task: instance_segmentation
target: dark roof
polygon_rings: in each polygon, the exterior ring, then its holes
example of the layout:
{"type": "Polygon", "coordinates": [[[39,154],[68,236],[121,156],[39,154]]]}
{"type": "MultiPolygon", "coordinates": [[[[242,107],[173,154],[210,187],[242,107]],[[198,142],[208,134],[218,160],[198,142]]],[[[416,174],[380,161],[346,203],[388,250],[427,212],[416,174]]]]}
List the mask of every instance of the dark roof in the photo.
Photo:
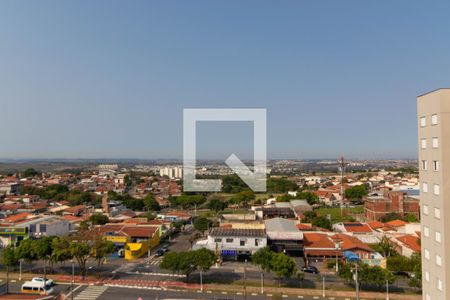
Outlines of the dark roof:
{"type": "Polygon", "coordinates": [[[210,232],[210,236],[225,237],[266,237],[265,230],[261,229],[238,229],[226,228],[220,227],[222,228],[212,228],[210,232]]]}

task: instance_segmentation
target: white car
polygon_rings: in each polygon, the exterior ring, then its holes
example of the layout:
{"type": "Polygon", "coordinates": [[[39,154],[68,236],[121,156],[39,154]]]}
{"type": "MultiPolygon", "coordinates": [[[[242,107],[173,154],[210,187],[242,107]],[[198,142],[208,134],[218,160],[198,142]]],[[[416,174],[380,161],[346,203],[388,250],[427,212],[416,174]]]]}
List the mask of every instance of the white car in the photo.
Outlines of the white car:
{"type": "MultiPolygon", "coordinates": [[[[44,278],[42,277],[35,277],[30,281],[35,282],[44,283],[44,278]]],[[[46,278],[46,285],[51,286],[53,286],[54,285],[54,281],[52,279],[48,278],[46,278]]]]}

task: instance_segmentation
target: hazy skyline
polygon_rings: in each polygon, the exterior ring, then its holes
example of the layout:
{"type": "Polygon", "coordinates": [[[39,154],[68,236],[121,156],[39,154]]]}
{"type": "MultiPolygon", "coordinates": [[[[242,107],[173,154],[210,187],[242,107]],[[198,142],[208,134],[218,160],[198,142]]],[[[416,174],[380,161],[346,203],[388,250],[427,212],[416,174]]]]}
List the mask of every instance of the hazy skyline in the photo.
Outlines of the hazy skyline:
{"type": "MultiPolygon", "coordinates": [[[[379,1],[373,2],[351,1],[244,1],[213,2],[209,1],[75,1],[1,1],[0,6],[0,106],[2,110],[0,158],[182,158],[182,108],[267,108],[268,158],[336,158],[342,155],[351,158],[417,158],[416,97],[425,92],[450,85],[450,21],[447,15],[450,4],[443,1],[379,1]]],[[[222,158],[235,151],[245,159],[252,152],[250,124],[215,124],[199,128],[199,159],[222,158]]]]}

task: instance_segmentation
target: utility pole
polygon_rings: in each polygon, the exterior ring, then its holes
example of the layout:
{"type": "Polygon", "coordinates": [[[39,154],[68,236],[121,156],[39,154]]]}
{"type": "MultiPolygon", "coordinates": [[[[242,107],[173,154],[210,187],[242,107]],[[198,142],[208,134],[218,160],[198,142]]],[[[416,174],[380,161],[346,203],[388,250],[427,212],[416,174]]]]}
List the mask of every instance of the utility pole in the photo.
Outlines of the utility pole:
{"type": "Polygon", "coordinates": [[[358,270],[358,265],[356,262],[355,267],[355,275],[356,291],[356,300],[360,300],[359,295],[359,287],[358,270]]]}
{"type": "Polygon", "coordinates": [[[22,279],[22,261],[24,260],[20,259],[19,262],[20,266],[19,264],[19,271],[20,269],[19,274],[19,281],[23,280],[22,279]]]}
{"type": "Polygon", "coordinates": [[[245,300],[247,299],[246,284],[246,267],[244,267],[244,298],[245,300]]]}

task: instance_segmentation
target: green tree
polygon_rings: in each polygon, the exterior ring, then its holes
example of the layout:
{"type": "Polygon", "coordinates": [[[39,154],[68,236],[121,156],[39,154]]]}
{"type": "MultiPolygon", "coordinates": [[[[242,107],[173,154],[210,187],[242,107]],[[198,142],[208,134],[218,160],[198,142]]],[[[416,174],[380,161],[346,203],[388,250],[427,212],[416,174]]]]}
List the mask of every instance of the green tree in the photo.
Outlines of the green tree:
{"type": "Polygon", "coordinates": [[[378,244],[379,249],[384,257],[386,257],[386,258],[397,254],[393,246],[391,245],[389,237],[388,237],[385,235],[384,235],[378,244]]]}
{"type": "Polygon", "coordinates": [[[395,212],[390,212],[388,213],[382,217],[380,219],[381,222],[386,223],[395,220],[401,220],[402,218],[403,217],[399,214],[395,212]]]}
{"type": "Polygon", "coordinates": [[[6,290],[7,294],[9,290],[9,271],[10,267],[12,267],[18,264],[18,258],[17,253],[12,245],[9,245],[3,249],[2,256],[2,264],[5,265],[6,269],[6,290]]]}
{"type": "Polygon", "coordinates": [[[232,197],[232,202],[237,204],[240,206],[247,208],[250,205],[248,204],[256,198],[255,193],[251,190],[245,190],[238,193],[232,197]]]}
{"type": "Polygon", "coordinates": [[[267,272],[270,272],[272,267],[272,261],[275,254],[275,253],[268,248],[269,247],[265,247],[260,249],[251,256],[251,260],[253,264],[260,266],[261,269],[267,272]]]}
{"type": "Polygon", "coordinates": [[[103,214],[97,213],[92,215],[91,215],[89,219],[92,223],[94,225],[103,225],[109,222],[109,217],[103,214]]]}
{"type": "Polygon", "coordinates": [[[199,269],[205,271],[209,269],[215,262],[216,258],[213,252],[209,250],[205,249],[194,250],[196,251],[174,252],[170,252],[165,255],[164,256],[160,266],[163,269],[169,270],[173,273],[181,273],[188,276],[193,272],[199,269]]]}
{"type": "Polygon", "coordinates": [[[296,197],[294,198],[299,199],[304,199],[309,203],[307,204],[313,205],[319,202],[319,197],[315,194],[313,192],[305,191],[301,191],[303,192],[298,192],[296,197]]]}
{"type": "Polygon", "coordinates": [[[361,199],[368,194],[368,190],[369,191],[367,186],[363,184],[364,185],[360,185],[354,186],[345,190],[345,197],[350,200],[354,200],[361,199]]]}
{"type": "Polygon", "coordinates": [[[52,252],[50,257],[50,261],[52,264],[66,261],[72,258],[72,256],[70,250],[70,241],[65,237],[54,237],[51,242],[52,246],[52,252]]]}
{"type": "Polygon", "coordinates": [[[98,238],[94,241],[92,250],[94,259],[97,261],[97,270],[98,276],[100,276],[102,267],[105,261],[108,256],[115,252],[116,248],[115,244],[113,242],[104,240],[100,238],[98,238]]]}
{"type": "Polygon", "coordinates": [[[19,259],[22,259],[28,263],[30,263],[38,259],[33,249],[34,245],[33,247],[34,240],[30,239],[26,239],[22,241],[21,241],[19,245],[16,250],[17,250],[17,255],[19,259]]]}
{"type": "Polygon", "coordinates": [[[297,271],[296,262],[291,258],[285,254],[283,253],[278,253],[273,256],[273,257],[271,261],[271,268],[279,278],[288,278],[292,276],[297,273],[297,271]]]}
{"type": "Polygon", "coordinates": [[[33,168],[27,168],[26,170],[22,172],[22,178],[26,178],[33,177],[40,175],[41,173],[37,171],[33,168]]]}
{"type": "Polygon", "coordinates": [[[227,206],[226,202],[224,202],[221,198],[217,197],[212,197],[214,198],[210,199],[207,207],[211,210],[218,212],[223,211],[227,206]]]}
{"type": "Polygon", "coordinates": [[[211,221],[208,219],[204,217],[198,217],[194,219],[194,223],[193,225],[195,229],[203,233],[210,228],[211,225],[211,221]]]}
{"type": "Polygon", "coordinates": [[[145,208],[149,211],[158,211],[160,210],[160,206],[156,200],[155,199],[154,195],[151,193],[150,193],[144,198],[144,202],[145,208]]]}

